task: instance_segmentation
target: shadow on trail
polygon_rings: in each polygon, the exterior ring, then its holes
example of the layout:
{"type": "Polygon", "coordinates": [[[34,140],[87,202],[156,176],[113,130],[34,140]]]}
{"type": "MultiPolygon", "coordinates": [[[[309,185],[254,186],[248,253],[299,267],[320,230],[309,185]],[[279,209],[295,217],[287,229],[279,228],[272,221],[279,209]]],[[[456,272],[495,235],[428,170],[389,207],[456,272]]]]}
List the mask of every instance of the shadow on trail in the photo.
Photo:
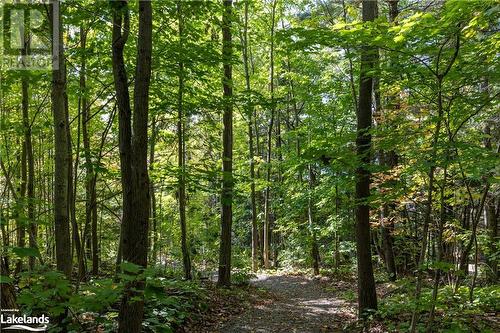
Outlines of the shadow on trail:
{"type": "Polygon", "coordinates": [[[300,333],[341,332],[344,325],[353,320],[354,316],[352,306],[348,303],[335,297],[335,292],[327,290],[320,281],[302,276],[279,275],[271,276],[261,274],[251,282],[254,286],[268,289],[275,297],[275,299],[254,306],[242,315],[229,321],[220,331],[226,333],[268,333],[281,332],[300,333]]]}

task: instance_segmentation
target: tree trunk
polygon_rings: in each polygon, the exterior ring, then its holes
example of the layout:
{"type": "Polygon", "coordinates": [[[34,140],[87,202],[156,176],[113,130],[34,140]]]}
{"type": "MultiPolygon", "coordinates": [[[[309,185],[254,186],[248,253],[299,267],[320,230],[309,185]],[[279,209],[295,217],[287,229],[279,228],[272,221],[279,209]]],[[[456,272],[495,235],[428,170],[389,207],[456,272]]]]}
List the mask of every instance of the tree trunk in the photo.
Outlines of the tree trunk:
{"type": "MultiPolygon", "coordinates": [[[[17,234],[17,247],[25,247],[26,241],[26,224],[23,218],[25,216],[24,207],[26,196],[27,174],[26,142],[25,138],[19,157],[21,164],[20,185],[17,189],[19,194],[16,198],[16,207],[13,212],[13,216],[16,220],[17,234]]],[[[28,107],[28,98],[27,91],[23,90],[22,112],[23,122],[25,122],[24,117],[25,102],[28,107]]],[[[23,270],[23,259],[19,258],[16,264],[14,275],[16,275],[23,270]]],[[[13,188],[11,193],[15,194],[13,188]]],[[[24,82],[22,82],[23,87],[24,89],[24,82]]],[[[9,258],[5,257],[7,261],[9,258]]],[[[25,127],[26,132],[26,124],[25,127]]]]}
{"type": "MultiPolygon", "coordinates": [[[[440,194],[440,216],[437,227],[436,243],[437,247],[437,256],[436,261],[439,263],[443,260],[443,234],[445,222],[446,214],[445,192],[447,179],[447,167],[446,163],[443,172],[443,183],[441,187],[440,194]]],[[[432,327],[435,315],[435,307],[438,295],[440,278],[441,278],[441,270],[438,268],[436,268],[434,274],[434,281],[432,295],[431,308],[429,312],[429,317],[426,330],[428,332],[432,332],[433,328],[432,327]]],[[[445,156],[448,158],[448,155],[445,156]]]]}
{"type": "Polygon", "coordinates": [[[314,188],[315,182],[315,178],[313,170],[311,165],[309,164],[308,168],[309,170],[309,192],[310,190],[308,201],[308,220],[311,239],[311,252],[313,264],[313,269],[314,275],[319,275],[319,268],[320,258],[318,245],[317,238],[317,234],[314,226],[313,217],[313,211],[312,192],[314,188]]]}
{"type": "MultiPolygon", "coordinates": [[[[15,292],[14,286],[10,283],[5,282],[0,284],[0,309],[17,309],[16,297],[15,292]]],[[[6,264],[3,257],[0,257],[0,276],[8,276],[9,274],[6,264]]]]}
{"type": "MultiPolygon", "coordinates": [[[[29,223],[29,244],[30,248],[36,248],[37,227],[34,222],[35,218],[34,213],[34,204],[35,200],[34,193],[34,179],[35,175],[34,168],[34,161],[32,141],[32,134],[29,116],[29,77],[23,73],[21,81],[22,87],[22,117],[24,132],[24,141],[22,161],[22,176],[21,193],[20,198],[25,200],[22,204],[22,212],[26,203],[27,209],[27,216],[29,223]]],[[[26,56],[30,51],[30,45],[31,39],[30,32],[21,29],[20,33],[24,42],[21,54],[26,56]]],[[[26,226],[24,222],[18,225],[18,240],[21,248],[25,246],[25,234],[26,226]]],[[[34,270],[35,258],[30,256],[28,260],[30,270],[34,270]]],[[[22,260],[20,260],[15,272],[19,272],[22,267],[22,260]]]]}
{"type": "MultiPolygon", "coordinates": [[[[67,132],[68,140],[68,158],[70,162],[68,166],[69,167],[68,176],[68,198],[71,224],[72,230],[73,248],[76,250],[78,266],[78,277],[80,282],[86,275],[84,261],[84,256],[76,215],[76,199],[77,191],[78,171],[80,144],[80,139],[81,119],[80,112],[81,104],[79,106],[77,121],[78,125],[77,138],[77,144],[74,168],[72,162],[72,143],[70,131],[67,132]]],[[[67,119],[69,119],[68,95],[65,95],[65,110],[67,119]]]]}
{"type": "MultiPolygon", "coordinates": [[[[486,206],[486,218],[488,233],[488,244],[490,255],[487,259],[487,263],[489,267],[488,274],[488,278],[492,283],[496,283],[498,279],[498,262],[497,257],[492,254],[497,254],[498,230],[498,215],[495,203],[498,200],[492,195],[490,195],[487,200],[488,202],[486,206]]],[[[490,123],[485,126],[484,132],[487,136],[484,143],[485,148],[491,150],[492,146],[491,132],[490,123]]],[[[486,82],[486,90],[488,89],[488,85],[486,82]]]]}
{"type": "MultiPolygon", "coordinates": [[[[248,124],[248,136],[249,158],[251,198],[250,199],[252,219],[251,225],[252,245],[252,270],[257,272],[258,266],[259,237],[257,222],[255,180],[254,151],[253,124],[254,120],[253,117],[254,109],[250,96],[247,96],[246,107],[246,112],[248,124]]],[[[248,52],[249,43],[248,36],[248,1],[246,1],[244,9],[244,20],[243,43],[243,60],[245,75],[246,90],[249,95],[251,90],[250,76],[248,52]]]]}
{"type": "Polygon", "coordinates": [[[57,269],[62,272],[69,278],[71,274],[72,264],[69,219],[69,192],[68,194],[69,165],[70,162],[68,149],[69,145],[68,138],[69,124],[65,107],[66,73],[63,43],[63,27],[59,0],[55,0],[52,7],[53,13],[52,19],[58,24],[59,32],[57,38],[58,49],[52,73],[52,110],[54,123],[55,149],[54,211],[55,221],[55,236],[57,269]]]}
{"type": "MultiPolygon", "coordinates": [[[[358,295],[359,317],[365,317],[367,310],[377,309],[377,301],[371,256],[370,242],[370,210],[368,201],[370,194],[370,173],[369,168],[370,160],[371,136],[369,132],[372,124],[372,112],[371,108],[372,92],[372,78],[369,73],[373,68],[375,51],[371,48],[365,47],[362,52],[361,59],[360,80],[357,121],[357,137],[356,141],[357,153],[360,163],[356,170],[356,191],[355,195],[356,201],[356,228],[358,279],[358,295]]],[[[377,1],[363,0],[363,21],[374,21],[376,14],[377,1]]]]}
{"type": "Polygon", "coordinates": [[[393,238],[392,234],[393,228],[392,222],[390,222],[390,210],[388,204],[384,204],[382,211],[382,223],[381,227],[382,245],[385,261],[386,269],[389,276],[389,281],[396,281],[396,276],[397,278],[395,259],[393,242],[393,238]]]}
{"type": "Polygon", "coordinates": [[[437,153],[440,132],[442,124],[444,111],[443,100],[443,80],[449,72],[457,58],[460,47],[460,37],[458,33],[455,46],[455,51],[445,70],[441,72],[439,68],[439,64],[438,62],[436,72],[432,72],[435,75],[437,87],[437,123],[433,134],[429,159],[428,184],[428,189],[427,198],[425,206],[424,221],[422,236],[422,243],[419,256],[417,260],[417,278],[415,290],[415,306],[413,310],[410,326],[410,331],[411,333],[415,332],[417,323],[417,306],[419,302],[423,280],[422,272],[421,271],[425,258],[428,241],[429,225],[431,221],[433,194],[436,167],[435,160],[437,153]]]}
{"type": "MultiPolygon", "coordinates": [[[[151,74],[152,32],[152,7],[150,1],[139,1],[139,26],[134,93],[133,123],[131,127],[131,107],[128,86],[128,82],[123,53],[125,44],[128,38],[130,23],[129,9],[126,1],[113,2],[113,41],[112,45],[113,57],[113,70],[119,116],[119,130],[120,164],[122,177],[123,199],[122,240],[121,244],[123,260],[138,266],[140,271],[147,266],[148,238],[148,222],[150,210],[150,203],[147,158],[148,140],[147,136],[148,118],[149,90],[151,74]]],[[[139,278],[126,284],[119,315],[119,323],[118,332],[141,332],[144,308],[144,299],[141,291],[144,287],[144,281],[139,278]]],[[[127,272],[133,275],[139,272],[127,272]]]]}
{"type": "MultiPolygon", "coordinates": [[[[191,263],[187,235],[186,208],[186,169],[185,160],[186,156],[185,147],[185,117],[183,109],[184,75],[184,64],[181,59],[178,64],[178,118],[177,125],[178,147],[178,170],[179,174],[178,179],[179,218],[181,230],[181,247],[183,259],[184,277],[187,281],[191,279],[191,263]]],[[[177,2],[179,45],[181,51],[184,42],[183,33],[183,16],[181,2],[177,2]]]]}
{"type": "Polygon", "coordinates": [[[268,130],[267,137],[266,180],[264,211],[263,242],[263,251],[264,267],[269,270],[270,266],[270,212],[270,191],[271,169],[272,145],[272,133],[274,122],[275,113],[274,86],[274,42],[275,20],[276,7],[278,0],[274,0],[272,4],[271,21],[271,34],[270,57],[270,73],[269,82],[271,102],[271,112],[268,130]]]}
{"type": "MultiPolygon", "coordinates": [[[[156,263],[158,249],[157,224],[157,217],[156,198],[154,185],[153,181],[150,181],[151,208],[152,219],[151,217],[152,224],[152,235],[150,244],[153,245],[149,247],[152,249],[150,259],[150,263],[151,261],[154,266],[156,263]]],[[[151,124],[152,128],[152,135],[150,141],[149,171],[150,175],[154,168],[156,140],[158,132],[157,121],[157,117],[153,117],[151,124]]]]}
{"type": "Polygon", "coordinates": [[[222,23],[223,42],[222,51],[224,76],[223,81],[223,98],[224,106],[223,123],[224,127],[223,134],[223,166],[221,203],[222,207],[221,222],[221,239],[219,259],[219,266],[218,285],[223,286],[229,286],[231,282],[230,280],[231,270],[231,246],[232,212],[233,182],[232,167],[233,145],[233,117],[232,94],[232,69],[231,60],[233,51],[232,48],[232,36],[231,32],[232,18],[232,0],[224,0],[224,7],[222,23]]]}
{"type": "MultiPolygon", "coordinates": [[[[390,281],[395,281],[397,276],[393,240],[393,234],[394,226],[391,220],[391,212],[394,211],[394,203],[384,203],[381,212],[380,224],[382,249],[384,261],[389,278],[390,281]]],[[[381,164],[386,166],[390,170],[397,166],[398,156],[393,150],[387,152],[382,150],[379,153],[379,157],[381,164]]],[[[375,110],[375,115],[380,122],[383,119],[382,114],[382,110],[380,88],[380,80],[377,76],[374,80],[375,110]]],[[[389,10],[389,21],[394,23],[398,14],[398,4],[399,0],[388,0],[389,10]]],[[[393,102],[397,97],[392,94],[388,96],[388,107],[393,107],[397,105],[393,102]]],[[[376,55],[376,67],[379,67],[380,57],[379,51],[376,55]]]]}
{"type": "Polygon", "coordinates": [[[91,149],[90,136],[88,132],[88,128],[90,120],[89,109],[87,100],[86,73],[86,45],[87,31],[81,26],[80,31],[81,40],[80,45],[83,53],[81,61],[80,81],[81,99],[82,125],[82,130],[84,149],[86,176],[86,183],[85,227],[84,237],[81,243],[86,244],[91,249],[92,267],[92,275],[98,276],[98,257],[97,234],[97,215],[96,192],[95,184],[96,182],[96,176],[91,156],[91,149]],[[91,230],[91,244],[89,237],[89,230],[91,230]]]}
{"type": "MultiPolygon", "coordinates": [[[[498,231],[498,215],[497,210],[495,206],[495,198],[491,195],[486,209],[487,219],[488,232],[490,252],[491,254],[497,253],[498,231]]],[[[490,268],[489,273],[489,278],[492,283],[496,283],[498,279],[498,261],[496,257],[486,260],[490,268]]]]}

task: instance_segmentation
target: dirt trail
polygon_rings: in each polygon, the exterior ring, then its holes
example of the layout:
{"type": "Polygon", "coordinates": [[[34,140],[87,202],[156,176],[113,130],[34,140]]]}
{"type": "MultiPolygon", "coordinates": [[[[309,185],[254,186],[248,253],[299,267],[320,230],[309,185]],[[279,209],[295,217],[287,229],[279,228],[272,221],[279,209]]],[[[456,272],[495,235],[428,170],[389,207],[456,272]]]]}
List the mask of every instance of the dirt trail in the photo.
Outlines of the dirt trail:
{"type": "Polygon", "coordinates": [[[291,333],[342,332],[344,325],[351,321],[354,315],[351,304],[336,297],[333,290],[327,289],[323,283],[317,280],[302,276],[278,275],[271,276],[259,275],[257,279],[252,281],[253,285],[268,289],[275,297],[268,302],[256,305],[238,317],[232,318],[220,329],[220,333],[269,333],[284,332],[291,333]]]}

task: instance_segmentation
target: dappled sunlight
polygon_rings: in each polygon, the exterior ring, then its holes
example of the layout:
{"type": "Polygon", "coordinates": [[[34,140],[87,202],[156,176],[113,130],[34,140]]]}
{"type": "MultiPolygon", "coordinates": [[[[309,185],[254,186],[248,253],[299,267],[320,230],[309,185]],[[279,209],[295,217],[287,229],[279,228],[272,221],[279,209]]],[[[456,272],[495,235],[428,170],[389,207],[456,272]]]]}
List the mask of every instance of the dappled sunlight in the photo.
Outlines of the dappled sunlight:
{"type": "Polygon", "coordinates": [[[276,301],[268,304],[257,305],[239,317],[229,321],[220,331],[226,333],[263,332],[267,333],[280,332],[338,332],[339,323],[346,323],[356,319],[355,310],[350,304],[336,296],[334,291],[330,290],[319,280],[304,276],[278,275],[271,275],[259,274],[252,282],[254,286],[268,289],[276,297],[276,301]]]}

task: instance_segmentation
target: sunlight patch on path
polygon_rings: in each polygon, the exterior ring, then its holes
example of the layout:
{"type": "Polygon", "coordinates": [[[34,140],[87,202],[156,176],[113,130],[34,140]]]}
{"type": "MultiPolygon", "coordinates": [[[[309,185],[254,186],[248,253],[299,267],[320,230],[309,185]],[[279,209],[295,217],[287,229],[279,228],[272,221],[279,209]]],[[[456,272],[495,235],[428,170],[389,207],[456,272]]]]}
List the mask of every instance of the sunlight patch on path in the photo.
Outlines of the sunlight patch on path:
{"type": "Polygon", "coordinates": [[[343,325],[355,318],[350,304],[336,297],[332,291],[328,291],[320,281],[302,276],[258,274],[256,278],[252,280],[252,284],[258,287],[265,288],[275,295],[276,300],[265,304],[258,304],[240,316],[229,321],[220,331],[226,333],[272,333],[276,332],[305,333],[342,332],[343,325]]]}

